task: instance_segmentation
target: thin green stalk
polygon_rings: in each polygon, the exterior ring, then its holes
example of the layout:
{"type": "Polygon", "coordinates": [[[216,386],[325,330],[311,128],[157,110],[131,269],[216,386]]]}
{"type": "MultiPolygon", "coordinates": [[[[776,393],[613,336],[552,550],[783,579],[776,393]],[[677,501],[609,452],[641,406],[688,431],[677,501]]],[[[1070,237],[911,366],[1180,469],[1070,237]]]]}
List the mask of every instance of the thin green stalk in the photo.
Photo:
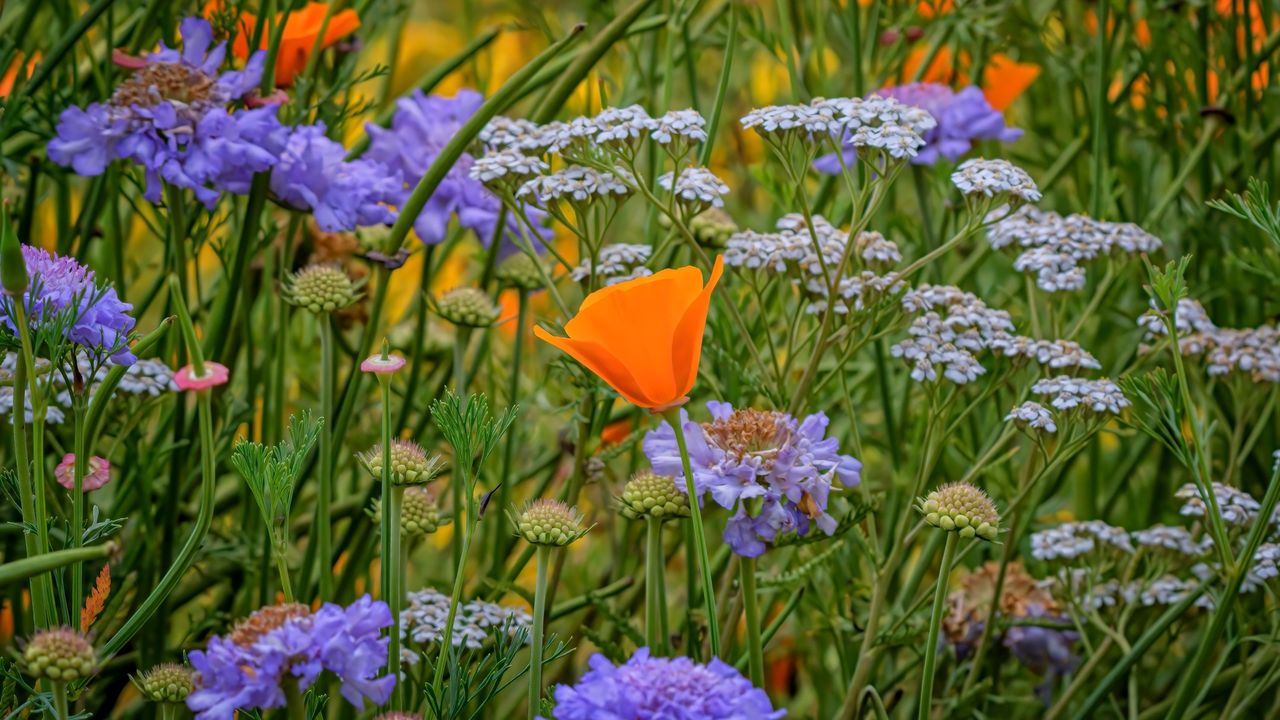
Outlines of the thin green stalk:
{"type": "Polygon", "coordinates": [[[88,546],[76,549],[67,549],[55,551],[45,554],[23,558],[0,564],[0,586],[5,586],[44,574],[72,564],[79,564],[84,562],[105,559],[118,550],[118,545],[111,542],[88,546]]]}
{"type": "MultiPolygon", "coordinates": [[[[681,457],[687,492],[691,509],[692,531],[695,546],[687,549],[689,553],[688,561],[691,566],[696,561],[700,569],[703,598],[703,605],[706,615],[711,657],[716,658],[720,657],[720,635],[716,613],[714,582],[709,561],[706,539],[697,492],[694,483],[693,474],[679,408],[672,408],[661,413],[673,429],[681,457]]],[[[688,588],[689,599],[693,598],[693,586],[688,588]]]]}
{"type": "Polygon", "coordinates": [[[761,689],[764,685],[763,641],[762,640],[757,592],[755,559],[750,557],[739,557],[740,580],[746,624],[749,676],[754,686],[761,689]]]}
{"type": "Polygon", "coordinates": [[[948,531],[943,553],[938,580],[936,584],[935,595],[926,643],[917,716],[919,720],[929,720],[931,710],[939,631],[947,593],[947,581],[955,553],[957,533],[948,531]]]}
{"type": "MultiPolygon", "coordinates": [[[[20,363],[24,367],[31,399],[32,414],[31,453],[30,457],[31,485],[34,500],[33,521],[36,527],[36,555],[43,555],[50,551],[48,528],[49,524],[45,472],[44,435],[45,431],[47,399],[40,389],[34,359],[34,349],[23,300],[18,300],[11,303],[20,341],[20,363]]],[[[42,611],[45,622],[51,625],[57,623],[57,613],[52,578],[43,575],[35,581],[43,586],[40,595],[44,598],[42,611]]],[[[15,393],[15,412],[25,413],[25,403],[19,394],[15,393]]]]}
{"type": "MultiPolygon", "coordinates": [[[[518,405],[519,391],[519,384],[525,341],[525,329],[528,322],[529,304],[527,291],[518,290],[518,308],[512,348],[512,359],[510,371],[507,401],[509,405],[518,405]]],[[[513,424],[508,431],[503,451],[502,470],[496,500],[496,509],[501,513],[509,507],[511,487],[513,480],[511,476],[517,442],[519,424],[513,424]]],[[[501,528],[501,523],[493,523],[491,577],[501,578],[503,561],[506,556],[505,535],[501,528]]]]}
{"type": "MultiPolygon", "coordinates": [[[[389,593],[384,597],[390,608],[393,622],[390,630],[389,665],[398,670],[400,666],[400,616],[403,603],[403,588],[401,530],[401,512],[404,490],[404,486],[396,486],[391,489],[389,521],[390,526],[389,545],[389,561],[383,565],[383,575],[389,579],[389,593]]],[[[402,683],[398,683],[391,700],[392,710],[404,708],[404,688],[402,683]]],[[[388,466],[390,462],[384,462],[384,467],[388,466]]]]}
{"type": "MultiPolygon", "coordinates": [[[[84,477],[87,471],[87,460],[85,388],[77,388],[73,400],[74,446],[74,458],[72,500],[72,520],[70,536],[68,539],[70,548],[75,549],[82,547],[84,522],[84,477]]],[[[74,614],[80,609],[83,595],[83,567],[81,563],[75,563],[71,569],[71,600],[69,606],[74,614]]]]}
{"type": "Polygon", "coordinates": [[[56,720],[68,720],[70,716],[68,709],[67,682],[52,682],[53,692],[53,698],[56,720]]]}
{"type": "Polygon", "coordinates": [[[334,479],[334,433],[331,419],[334,408],[335,358],[332,319],[328,314],[322,314],[317,317],[320,327],[321,355],[320,410],[323,417],[319,441],[320,463],[320,481],[317,494],[316,521],[315,535],[316,541],[316,559],[320,597],[323,602],[333,600],[331,529],[331,509],[334,479]]]}
{"type": "Polygon", "coordinates": [[[528,719],[533,720],[539,716],[539,709],[542,692],[542,676],[543,654],[547,593],[547,581],[550,547],[545,545],[538,545],[536,552],[536,579],[533,609],[533,624],[531,638],[528,695],[528,719]]]}
{"type": "Polygon", "coordinates": [[[646,625],[646,640],[654,655],[663,656],[667,655],[661,611],[665,601],[662,592],[662,577],[664,573],[665,561],[661,533],[661,519],[651,516],[646,516],[645,595],[646,625]]]}
{"type": "MultiPolygon", "coordinates": [[[[470,328],[463,326],[457,326],[453,351],[454,392],[461,398],[466,398],[467,376],[465,361],[466,348],[470,338],[470,328]]],[[[455,528],[463,527],[464,488],[458,477],[450,477],[450,485],[453,513],[453,521],[455,528]]],[[[455,532],[451,541],[454,573],[460,573],[463,562],[462,540],[455,532]]]]}
{"type": "MultiPolygon", "coordinates": [[[[392,516],[398,510],[393,499],[394,492],[391,476],[391,400],[390,375],[385,373],[377,373],[381,394],[381,436],[382,456],[381,479],[381,595],[385,600],[391,597],[394,590],[392,578],[395,574],[396,565],[392,555],[393,536],[398,535],[398,519],[392,516]]],[[[399,667],[398,646],[398,617],[393,617],[393,626],[390,632],[391,642],[397,646],[397,653],[388,655],[388,670],[393,671],[399,667]]]]}
{"type": "MultiPolygon", "coordinates": [[[[27,438],[25,417],[27,370],[26,361],[22,360],[16,364],[13,389],[14,393],[11,420],[15,458],[19,483],[21,515],[24,523],[35,526],[34,496],[43,490],[32,485],[31,466],[27,453],[27,438]]],[[[34,580],[30,584],[30,589],[35,626],[39,628],[49,627],[53,622],[46,614],[48,600],[45,594],[47,578],[33,575],[34,580]]],[[[36,534],[24,532],[23,537],[27,560],[37,559],[42,556],[36,534]]],[[[25,326],[23,302],[16,300],[12,303],[16,326],[20,328],[25,326]]]]}

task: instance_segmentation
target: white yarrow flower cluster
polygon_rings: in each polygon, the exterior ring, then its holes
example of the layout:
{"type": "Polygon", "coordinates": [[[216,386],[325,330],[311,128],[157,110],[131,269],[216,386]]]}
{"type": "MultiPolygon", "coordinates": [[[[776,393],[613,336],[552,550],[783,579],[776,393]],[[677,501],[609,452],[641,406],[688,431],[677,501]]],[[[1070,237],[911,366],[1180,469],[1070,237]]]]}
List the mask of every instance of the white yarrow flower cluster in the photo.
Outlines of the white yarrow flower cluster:
{"type": "Polygon", "coordinates": [[[532,150],[537,148],[535,138],[540,128],[537,123],[523,118],[512,118],[504,116],[496,116],[488,122],[478,135],[479,142],[490,150],[501,150],[505,149],[520,150],[532,150]]]}
{"type": "Polygon", "coordinates": [[[1118,414],[1131,404],[1117,385],[1109,379],[1092,380],[1065,376],[1059,376],[1038,380],[1031,388],[1033,394],[1051,396],[1050,404],[1057,409],[1065,411],[1077,408],[1099,414],[1105,413],[1118,414]]]}
{"type": "Polygon", "coordinates": [[[689,144],[703,142],[707,139],[706,124],[705,118],[695,110],[688,109],[670,111],[652,121],[649,129],[650,137],[656,142],[662,145],[682,144],[689,144]]]}
{"type": "Polygon", "coordinates": [[[1129,535],[1123,528],[1115,527],[1098,520],[1064,523],[1055,527],[1031,534],[1032,556],[1042,561],[1075,559],[1098,550],[1112,550],[1130,554],[1134,552],[1129,535]]]}
{"type": "Polygon", "coordinates": [[[1155,525],[1151,527],[1131,533],[1136,545],[1166,550],[1193,557],[1197,557],[1203,554],[1209,545],[1196,542],[1189,531],[1183,526],[1155,525]]]}
{"type": "MultiPolygon", "coordinates": [[[[1214,482],[1211,487],[1220,514],[1224,522],[1232,525],[1243,526],[1251,524],[1257,516],[1261,508],[1260,503],[1252,496],[1246,492],[1219,482],[1214,482]]],[[[1175,494],[1176,498],[1185,502],[1178,512],[1185,517],[1206,517],[1208,510],[1203,496],[1196,484],[1186,483],[1175,494]]]]}
{"type": "Polygon", "coordinates": [[[510,149],[503,149],[490,152],[475,160],[469,171],[470,178],[486,184],[510,184],[522,181],[549,170],[548,164],[540,158],[510,149]]]}
{"type": "Polygon", "coordinates": [[[1015,246],[1023,250],[1013,263],[1016,270],[1037,275],[1037,286],[1048,292],[1076,290],[1084,288],[1086,275],[1082,264],[1112,253],[1127,255],[1152,252],[1163,246],[1160,240],[1132,224],[1099,221],[1080,214],[1064,217],[1051,211],[1043,211],[1028,205],[1024,205],[1011,214],[1008,207],[997,208],[987,216],[993,223],[988,229],[988,240],[993,250],[1015,246]]]}
{"type": "MultiPolygon", "coordinates": [[[[597,278],[602,279],[604,285],[610,285],[627,280],[653,274],[645,265],[651,256],[652,246],[644,244],[616,243],[603,246],[597,254],[594,270],[597,278]]],[[[571,278],[579,283],[587,280],[592,274],[592,262],[590,258],[585,258],[570,273],[571,278]]]]}
{"type": "Polygon", "coordinates": [[[1036,402],[1028,401],[1012,409],[1005,417],[1006,422],[1014,422],[1020,427],[1043,431],[1047,433],[1056,433],[1057,427],[1051,411],[1036,402]]]}
{"type": "Polygon", "coordinates": [[[621,178],[626,176],[625,171],[619,170],[615,174],[581,166],[573,165],[548,175],[540,175],[524,183],[516,193],[517,197],[545,206],[562,200],[573,203],[587,203],[611,198],[619,199],[631,194],[631,186],[621,178]]]}
{"type": "Polygon", "coordinates": [[[1280,545],[1272,543],[1266,543],[1259,546],[1253,557],[1253,563],[1248,570],[1241,586],[1241,592],[1251,592],[1263,586],[1267,580],[1280,576],[1280,545]]]}
{"type": "Polygon", "coordinates": [[[708,169],[700,167],[681,168],[679,177],[675,179],[673,188],[673,173],[669,172],[660,176],[657,181],[661,187],[672,192],[684,202],[698,206],[724,207],[722,196],[729,194],[730,187],[708,169]]]}
{"type": "MultiPolygon", "coordinates": [[[[1123,593],[1127,602],[1137,602],[1146,607],[1175,605],[1183,601],[1189,593],[1194,591],[1198,583],[1188,579],[1180,579],[1169,574],[1148,582],[1136,581],[1125,587],[1123,593]]],[[[1207,594],[1203,594],[1195,600],[1194,606],[1204,609],[1211,609],[1215,606],[1212,597],[1207,594]]]]}
{"type": "Polygon", "coordinates": [[[741,118],[741,125],[766,137],[781,140],[824,141],[838,139],[840,144],[883,157],[899,160],[913,158],[925,144],[923,134],[937,125],[935,119],[922,109],[904,104],[895,99],[875,96],[868,98],[818,98],[807,104],[769,106],[753,110],[741,118]]]}
{"type": "MultiPolygon", "coordinates": [[[[1242,329],[1217,327],[1208,316],[1202,305],[1195,300],[1184,298],[1179,300],[1173,321],[1178,334],[1179,352],[1185,356],[1203,356],[1208,374],[1218,376],[1239,373],[1248,374],[1254,382],[1280,383],[1280,328],[1270,325],[1242,329]]],[[[1147,333],[1149,340],[1165,336],[1167,332],[1164,320],[1153,307],[1137,319],[1138,323],[1147,333]]]]}
{"type": "Polygon", "coordinates": [[[986,372],[973,354],[990,348],[993,339],[1014,329],[1009,312],[991,309],[975,295],[950,286],[935,286],[926,284],[906,292],[901,301],[904,311],[919,314],[908,329],[910,338],[891,347],[891,355],[905,360],[912,366],[911,377],[918,382],[934,382],[940,376],[956,384],[966,384],[986,372]]]}
{"type": "Polygon", "coordinates": [[[855,239],[855,245],[862,260],[871,265],[879,265],[890,266],[900,263],[903,257],[896,243],[885,238],[881,233],[874,231],[861,231],[855,239]]]}
{"type": "Polygon", "coordinates": [[[1044,340],[1006,333],[996,333],[990,343],[990,347],[997,355],[1008,358],[1025,358],[1052,369],[1060,369],[1073,367],[1087,369],[1100,369],[1101,365],[1094,356],[1074,341],[1062,340],[1044,340]]]}
{"type": "Polygon", "coordinates": [[[1027,172],[1004,159],[991,159],[975,158],[963,162],[951,176],[952,183],[966,196],[978,196],[989,199],[1002,198],[1015,202],[1034,203],[1041,199],[1041,194],[1036,184],[1027,172]]]}
{"type": "MultiPolygon", "coordinates": [[[[533,620],[527,611],[517,607],[511,607],[475,600],[460,606],[454,620],[451,645],[479,650],[487,639],[505,626],[512,633],[519,629],[529,630],[533,620]]],[[[406,594],[407,605],[401,612],[400,632],[402,637],[418,645],[427,645],[441,642],[450,607],[450,597],[428,587],[427,589],[406,594]]]]}

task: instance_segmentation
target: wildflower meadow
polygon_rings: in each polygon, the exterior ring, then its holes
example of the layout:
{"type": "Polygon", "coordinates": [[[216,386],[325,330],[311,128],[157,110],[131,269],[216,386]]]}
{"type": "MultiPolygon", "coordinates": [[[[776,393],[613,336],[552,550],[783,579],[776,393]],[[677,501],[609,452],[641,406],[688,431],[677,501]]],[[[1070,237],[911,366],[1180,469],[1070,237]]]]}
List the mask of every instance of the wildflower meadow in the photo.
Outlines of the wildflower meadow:
{"type": "Polygon", "coordinates": [[[493,720],[1280,719],[1280,3],[1275,0],[547,0],[0,0],[0,718],[493,720]]]}

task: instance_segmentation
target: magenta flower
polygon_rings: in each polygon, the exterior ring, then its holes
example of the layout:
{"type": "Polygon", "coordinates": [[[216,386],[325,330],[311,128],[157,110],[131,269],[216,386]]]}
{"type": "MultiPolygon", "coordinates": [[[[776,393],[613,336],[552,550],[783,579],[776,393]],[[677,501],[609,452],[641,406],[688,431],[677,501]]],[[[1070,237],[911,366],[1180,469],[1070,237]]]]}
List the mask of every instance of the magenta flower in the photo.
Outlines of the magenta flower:
{"type": "Polygon", "coordinates": [[[361,371],[366,373],[383,374],[393,374],[401,369],[405,366],[407,361],[402,356],[391,354],[380,353],[369,357],[362,362],[360,366],[361,371]]]}
{"type": "MultiPolygon", "coordinates": [[[[82,490],[87,493],[105,486],[110,480],[110,462],[106,459],[97,455],[89,457],[86,474],[82,479],[82,490]]],[[[69,490],[74,490],[74,479],[75,455],[67,452],[55,469],[55,477],[61,486],[69,490]]]]}
{"type": "Polygon", "coordinates": [[[197,374],[193,366],[188,365],[180,369],[174,376],[174,381],[181,391],[195,391],[208,389],[228,382],[229,376],[229,370],[226,366],[216,362],[204,361],[205,369],[203,374],[197,374]]]}

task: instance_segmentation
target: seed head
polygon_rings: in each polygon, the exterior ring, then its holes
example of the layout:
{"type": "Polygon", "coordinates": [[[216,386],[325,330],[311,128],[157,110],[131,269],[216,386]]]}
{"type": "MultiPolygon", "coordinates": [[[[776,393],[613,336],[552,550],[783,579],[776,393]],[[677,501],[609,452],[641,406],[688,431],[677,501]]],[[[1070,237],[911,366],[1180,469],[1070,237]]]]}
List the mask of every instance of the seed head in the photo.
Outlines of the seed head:
{"type": "Polygon", "coordinates": [[[439,316],[455,325],[467,327],[486,327],[492,325],[499,317],[501,311],[488,295],[478,288],[462,287],[449,291],[437,300],[436,305],[439,316]]]}
{"type": "Polygon", "coordinates": [[[40,631],[33,635],[23,653],[27,673],[34,678],[45,678],[59,682],[67,682],[90,676],[96,665],[95,651],[84,635],[68,627],[59,627],[40,631]]]}
{"type": "Polygon", "coordinates": [[[987,495],[977,488],[965,482],[955,482],[941,486],[919,501],[919,509],[925,516],[926,522],[947,531],[958,531],[961,537],[967,539],[977,536],[993,542],[997,537],[999,518],[994,504],[987,495]]]}
{"type": "Polygon", "coordinates": [[[543,286],[542,275],[539,271],[538,262],[524,253],[516,253],[507,258],[497,267],[496,276],[501,283],[522,290],[529,291],[538,289],[543,286]]]}
{"type": "Polygon", "coordinates": [[[134,684],[146,700],[161,703],[183,703],[189,694],[195,690],[192,670],[186,666],[174,663],[166,663],[154,666],[140,675],[132,678],[134,684]]]}
{"type": "Polygon", "coordinates": [[[690,517],[690,508],[687,495],[678,488],[673,478],[643,471],[635,475],[625,486],[620,499],[621,511],[624,516],[631,519],[651,517],[662,519],[690,517]]]}
{"type": "Polygon", "coordinates": [[[289,303],[317,314],[331,313],[349,306],[359,298],[358,288],[342,269],[333,265],[310,265],[291,275],[286,281],[284,287],[285,298],[289,303]]]}
{"type": "Polygon", "coordinates": [[[715,207],[710,207],[697,215],[689,221],[689,227],[698,243],[706,247],[719,249],[727,247],[729,237],[738,231],[738,227],[732,217],[722,209],[715,207]]]}
{"type": "Polygon", "coordinates": [[[447,523],[446,519],[442,518],[441,512],[433,496],[427,488],[419,486],[405,488],[402,502],[400,523],[402,534],[411,537],[435,533],[442,525],[447,523]]]}
{"type": "MultiPolygon", "coordinates": [[[[430,455],[417,443],[405,440],[395,440],[391,442],[390,453],[391,461],[390,474],[393,485],[419,485],[429,482],[439,475],[443,469],[444,460],[438,455],[430,455]]],[[[359,457],[374,478],[380,478],[383,471],[383,450],[381,445],[377,445],[359,457]]]]}
{"type": "Polygon", "coordinates": [[[583,527],[583,517],[577,510],[558,500],[541,499],[531,502],[520,515],[512,518],[519,536],[532,544],[554,546],[565,546],[584,536],[588,529],[583,527]]]}

